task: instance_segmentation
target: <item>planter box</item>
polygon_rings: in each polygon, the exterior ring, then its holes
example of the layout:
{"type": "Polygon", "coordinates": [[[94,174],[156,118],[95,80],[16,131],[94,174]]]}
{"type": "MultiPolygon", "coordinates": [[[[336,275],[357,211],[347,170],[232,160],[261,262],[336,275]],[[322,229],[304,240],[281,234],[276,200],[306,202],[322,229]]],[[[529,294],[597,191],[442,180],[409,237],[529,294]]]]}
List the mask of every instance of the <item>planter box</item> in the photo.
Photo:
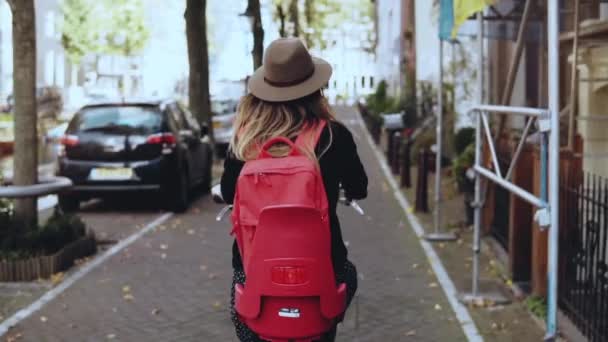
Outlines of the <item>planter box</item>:
{"type": "Polygon", "coordinates": [[[93,234],[89,234],[66,246],[56,253],[52,255],[13,261],[0,261],[0,282],[22,282],[48,278],[52,275],[66,270],[73,266],[75,260],[92,255],[96,252],[96,241],[93,234]]]}

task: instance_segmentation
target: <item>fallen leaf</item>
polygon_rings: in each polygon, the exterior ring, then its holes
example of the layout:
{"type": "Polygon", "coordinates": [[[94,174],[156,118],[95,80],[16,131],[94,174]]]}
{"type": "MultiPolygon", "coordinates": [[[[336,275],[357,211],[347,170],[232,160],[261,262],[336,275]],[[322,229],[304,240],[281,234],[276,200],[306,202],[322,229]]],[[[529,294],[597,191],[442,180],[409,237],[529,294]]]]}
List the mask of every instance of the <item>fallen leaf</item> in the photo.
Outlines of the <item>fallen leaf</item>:
{"type": "Polygon", "coordinates": [[[8,336],[6,342],[14,342],[19,340],[24,336],[20,333],[16,333],[15,335],[8,336]]]}
{"type": "Polygon", "coordinates": [[[160,313],[160,309],[156,308],[152,310],[151,314],[154,315],[158,315],[160,313]]]}
{"type": "Polygon", "coordinates": [[[217,275],[213,273],[210,273],[208,277],[210,280],[216,279],[217,277],[217,275]]]}
{"type": "Polygon", "coordinates": [[[221,307],[221,303],[219,301],[215,301],[213,304],[213,306],[215,309],[219,309],[221,307]]]}
{"type": "Polygon", "coordinates": [[[442,310],[442,309],[441,305],[437,304],[435,304],[434,309],[438,311],[442,310]]]}
{"type": "Polygon", "coordinates": [[[116,335],[114,334],[108,334],[107,336],[106,334],[106,339],[108,340],[112,340],[116,338],[116,335]]]}
{"type": "Polygon", "coordinates": [[[188,229],[187,232],[188,235],[194,235],[195,233],[194,229],[188,229]]]}
{"type": "Polygon", "coordinates": [[[168,245],[166,244],[161,244],[160,247],[161,250],[166,250],[168,249],[168,245]]]}
{"type": "Polygon", "coordinates": [[[48,319],[46,316],[42,316],[41,315],[40,320],[42,323],[45,323],[49,320],[48,319]]]}
{"type": "Polygon", "coordinates": [[[201,271],[206,271],[208,267],[205,265],[201,265],[200,268],[201,271]]]}
{"type": "Polygon", "coordinates": [[[413,263],[412,268],[417,269],[419,266],[419,264],[414,264],[413,263]]]}
{"type": "Polygon", "coordinates": [[[409,331],[404,335],[409,336],[415,336],[416,334],[416,330],[411,330],[409,331]]]}
{"type": "Polygon", "coordinates": [[[63,272],[59,272],[51,275],[51,282],[53,286],[58,284],[62,281],[64,277],[64,273],[63,272]]]}
{"type": "Polygon", "coordinates": [[[123,285],[122,292],[125,293],[129,293],[131,290],[130,286],[126,285],[124,287],[123,285]]]}
{"type": "Polygon", "coordinates": [[[132,294],[128,293],[123,296],[123,298],[124,300],[130,302],[134,300],[134,296],[132,294]]]}
{"type": "Polygon", "coordinates": [[[429,284],[428,287],[431,288],[437,288],[438,286],[439,285],[435,282],[433,282],[429,284]]]}

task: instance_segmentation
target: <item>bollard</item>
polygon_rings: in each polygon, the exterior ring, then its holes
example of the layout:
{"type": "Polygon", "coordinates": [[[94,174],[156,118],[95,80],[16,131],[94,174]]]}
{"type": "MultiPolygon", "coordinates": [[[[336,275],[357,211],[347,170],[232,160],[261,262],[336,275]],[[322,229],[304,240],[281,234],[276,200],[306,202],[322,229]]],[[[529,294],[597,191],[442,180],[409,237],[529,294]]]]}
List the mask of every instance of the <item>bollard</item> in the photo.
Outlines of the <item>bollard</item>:
{"type": "Polygon", "coordinates": [[[392,130],[386,130],[386,143],[387,147],[386,152],[386,158],[389,165],[392,165],[393,149],[393,139],[394,131],[392,130]]]}
{"type": "Polygon", "coordinates": [[[411,143],[409,139],[407,139],[404,145],[403,143],[402,161],[400,179],[401,177],[401,187],[411,188],[411,164],[410,155],[411,143]]]}
{"type": "Polygon", "coordinates": [[[392,138],[393,143],[393,147],[391,163],[391,169],[393,174],[395,175],[399,174],[400,164],[400,156],[402,148],[402,136],[400,132],[395,132],[393,135],[393,140],[392,138]]]}
{"type": "Polygon", "coordinates": [[[427,149],[419,152],[416,192],[416,197],[415,208],[416,212],[425,212],[425,213],[429,211],[428,200],[428,163],[429,155],[427,149]]]}

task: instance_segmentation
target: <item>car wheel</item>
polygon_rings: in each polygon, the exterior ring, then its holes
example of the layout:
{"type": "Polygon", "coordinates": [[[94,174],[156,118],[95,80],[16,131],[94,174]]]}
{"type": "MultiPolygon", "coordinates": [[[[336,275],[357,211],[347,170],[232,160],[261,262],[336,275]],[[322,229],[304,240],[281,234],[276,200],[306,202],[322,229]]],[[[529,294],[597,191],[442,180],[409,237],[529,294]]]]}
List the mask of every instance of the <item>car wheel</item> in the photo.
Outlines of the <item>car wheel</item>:
{"type": "Polygon", "coordinates": [[[179,213],[186,211],[189,205],[189,191],[188,178],[186,173],[182,173],[178,178],[175,186],[172,191],[171,201],[170,205],[170,209],[174,212],[179,213]]]}
{"type": "Polygon", "coordinates": [[[58,203],[59,207],[62,211],[66,213],[75,212],[79,210],[80,206],[80,201],[79,199],[72,196],[60,195],[58,197],[58,203]]]}

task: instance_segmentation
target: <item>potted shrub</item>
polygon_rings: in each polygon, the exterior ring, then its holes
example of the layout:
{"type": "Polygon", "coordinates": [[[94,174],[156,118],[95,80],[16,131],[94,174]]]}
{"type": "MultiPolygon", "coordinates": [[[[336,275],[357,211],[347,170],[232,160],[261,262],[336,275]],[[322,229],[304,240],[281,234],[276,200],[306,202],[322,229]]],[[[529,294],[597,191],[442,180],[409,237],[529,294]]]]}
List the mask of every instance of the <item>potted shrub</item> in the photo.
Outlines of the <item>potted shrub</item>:
{"type": "Polygon", "coordinates": [[[72,266],[75,260],[94,254],[96,250],[95,238],[93,234],[88,232],[83,221],[75,215],[65,214],[57,210],[43,225],[32,227],[19,227],[13,217],[11,202],[4,200],[0,200],[0,225],[4,228],[0,230],[0,281],[29,281],[41,278],[46,278],[55,273],[63,271],[72,266]]]}

